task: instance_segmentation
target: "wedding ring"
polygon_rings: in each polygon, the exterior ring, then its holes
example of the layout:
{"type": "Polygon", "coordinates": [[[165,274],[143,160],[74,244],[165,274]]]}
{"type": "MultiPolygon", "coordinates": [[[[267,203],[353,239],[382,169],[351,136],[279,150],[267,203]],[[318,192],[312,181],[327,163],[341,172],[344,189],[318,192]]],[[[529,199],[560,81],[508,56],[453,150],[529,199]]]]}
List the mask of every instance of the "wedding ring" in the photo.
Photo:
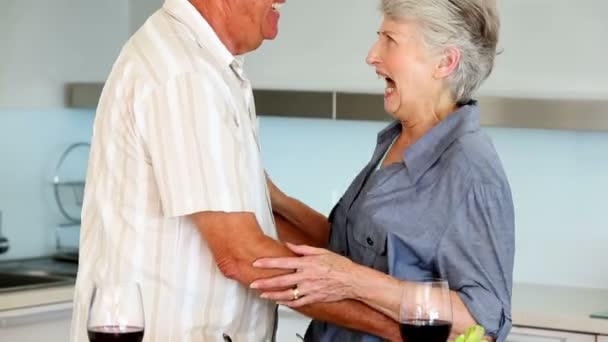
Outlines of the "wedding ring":
{"type": "Polygon", "coordinates": [[[296,288],[295,286],[292,290],[293,297],[293,300],[298,300],[300,297],[299,290],[296,285],[296,288]]]}

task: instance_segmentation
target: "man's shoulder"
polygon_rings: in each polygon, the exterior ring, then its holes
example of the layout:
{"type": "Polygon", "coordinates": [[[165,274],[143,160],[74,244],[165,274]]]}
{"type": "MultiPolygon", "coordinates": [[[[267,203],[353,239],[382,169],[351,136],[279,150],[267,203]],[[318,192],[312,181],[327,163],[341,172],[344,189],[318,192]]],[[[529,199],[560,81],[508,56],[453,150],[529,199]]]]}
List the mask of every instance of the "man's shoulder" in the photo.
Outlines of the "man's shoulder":
{"type": "Polygon", "coordinates": [[[211,81],[221,74],[221,69],[209,54],[187,35],[182,28],[163,11],[158,11],[150,17],[142,27],[127,41],[119,58],[124,63],[130,64],[137,74],[137,78],[146,82],[161,85],[174,78],[190,74],[207,75],[211,81]]]}

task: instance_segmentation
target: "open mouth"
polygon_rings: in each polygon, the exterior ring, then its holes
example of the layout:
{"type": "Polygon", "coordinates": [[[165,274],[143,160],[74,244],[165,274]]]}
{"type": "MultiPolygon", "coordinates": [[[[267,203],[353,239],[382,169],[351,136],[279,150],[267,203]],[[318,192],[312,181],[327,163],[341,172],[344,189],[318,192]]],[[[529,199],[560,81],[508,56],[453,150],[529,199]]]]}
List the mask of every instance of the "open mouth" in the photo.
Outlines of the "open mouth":
{"type": "Polygon", "coordinates": [[[283,3],[273,2],[272,5],[272,10],[278,12],[280,12],[280,8],[285,4],[283,3]]]}
{"type": "Polygon", "coordinates": [[[381,72],[377,72],[377,74],[380,79],[384,79],[386,83],[385,92],[385,97],[387,97],[391,95],[395,92],[397,88],[396,83],[390,76],[381,72]]]}
{"type": "Polygon", "coordinates": [[[390,78],[388,77],[384,80],[386,80],[386,84],[385,93],[386,95],[390,95],[394,93],[396,89],[396,83],[390,78]]]}

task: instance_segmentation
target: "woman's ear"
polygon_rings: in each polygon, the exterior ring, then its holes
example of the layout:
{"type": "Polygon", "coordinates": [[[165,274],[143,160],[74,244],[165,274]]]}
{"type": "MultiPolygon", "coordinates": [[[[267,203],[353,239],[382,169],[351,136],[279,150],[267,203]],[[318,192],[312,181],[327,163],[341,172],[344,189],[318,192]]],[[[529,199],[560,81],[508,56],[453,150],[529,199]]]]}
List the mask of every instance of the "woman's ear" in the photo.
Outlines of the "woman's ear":
{"type": "Polygon", "coordinates": [[[461,52],[458,48],[454,47],[448,47],[443,52],[443,56],[436,67],[434,75],[435,79],[444,79],[454,73],[459,64],[461,60],[461,52]]]}

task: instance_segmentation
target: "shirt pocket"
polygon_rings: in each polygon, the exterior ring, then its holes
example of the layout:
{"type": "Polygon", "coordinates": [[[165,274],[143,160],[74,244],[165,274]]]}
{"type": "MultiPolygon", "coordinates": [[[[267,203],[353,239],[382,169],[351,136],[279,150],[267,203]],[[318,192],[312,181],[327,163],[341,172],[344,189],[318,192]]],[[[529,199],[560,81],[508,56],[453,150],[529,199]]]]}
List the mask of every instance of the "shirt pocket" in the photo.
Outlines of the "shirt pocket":
{"type": "Polygon", "coordinates": [[[349,243],[350,246],[351,258],[355,261],[366,266],[375,268],[381,264],[383,259],[386,260],[386,246],[387,236],[386,231],[372,221],[370,220],[362,220],[362,222],[355,222],[352,226],[353,228],[351,233],[352,239],[352,243],[349,243]]]}

